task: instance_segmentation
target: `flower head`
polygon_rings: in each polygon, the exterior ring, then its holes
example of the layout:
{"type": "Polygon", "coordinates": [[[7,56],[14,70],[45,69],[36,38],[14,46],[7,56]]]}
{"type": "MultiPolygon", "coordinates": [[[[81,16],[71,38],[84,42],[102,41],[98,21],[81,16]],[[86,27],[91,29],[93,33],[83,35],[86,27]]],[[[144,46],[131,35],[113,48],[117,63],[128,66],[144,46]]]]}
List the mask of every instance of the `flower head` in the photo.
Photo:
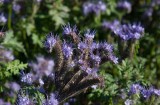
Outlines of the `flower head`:
{"type": "Polygon", "coordinates": [[[117,7],[120,9],[126,10],[128,14],[129,12],[130,14],[132,7],[132,6],[130,2],[126,1],[120,1],[117,3],[117,7]]]}
{"type": "Polygon", "coordinates": [[[83,5],[83,11],[84,15],[88,15],[90,13],[95,13],[97,15],[106,10],[106,4],[104,2],[100,1],[95,1],[97,2],[85,2],[83,5]]]}
{"type": "Polygon", "coordinates": [[[72,33],[77,33],[78,29],[77,31],[77,26],[75,24],[72,28],[71,25],[68,23],[69,24],[65,25],[62,27],[63,31],[63,35],[68,35],[72,33]]]}
{"type": "Polygon", "coordinates": [[[2,50],[0,47],[0,57],[1,55],[0,62],[1,60],[4,61],[10,61],[14,60],[13,52],[10,50],[4,49],[2,46],[2,50]]]}
{"type": "Polygon", "coordinates": [[[65,41],[63,44],[62,51],[63,49],[63,53],[65,57],[66,59],[67,57],[67,59],[72,56],[73,52],[73,50],[71,46],[69,46],[69,43],[68,45],[65,41]]]}
{"type": "Polygon", "coordinates": [[[130,88],[130,93],[132,94],[136,94],[140,92],[143,88],[141,85],[137,84],[132,84],[130,88]]]}
{"type": "Polygon", "coordinates": [[[52,59],[48,59],[42,56],[38,56],[36,57],[37,61],[38,62],[33,62],[29,63],[29,65],[38,76],[39,77],[44,76],[42,75],[48,76],[52,73],[54,65],[54,61],[52,59]]]}
{"type": "Polygon", "coordinates": [[[18,99],[17,100],[16,105],[29,105],[30,104],[30,100],[28,96],[26,96],[18,95],[18,99]]]}
{"type": "Polygon", "coordinates": [[[148,98],[152,95],[153,91],[151,89],[147,89],[143,88],[141,91],[141,93],[144,98],[148,98]]]}
{"type": "Polygon", "coordinates": [[[144,32],[144,28],[139,25],[133,24],[134,25],[128,24],[124,24],[126,25],[122,25],[115,29],[114,32],[114,33],[122,39],[125,40],[129,40],[134,39],[135,40],[140,38],[140,36],[141,38],[144,32]]]}
{"type": "Polygon", "coordinates": [[[14,82],[9,82],[11,83],[6,83],[5,86],[10,89],[11,89],[15,92],[16,92],[20,89],[20,85],[18,83],[14,82]]]}
{"type": "Polygon", "coordinates": [[[154,91],[154,95],[155,94],[158,96],[160,96],[160,90],[158,89],[154,89],[153,93],[154,91]]]}
{"type": "Polygon", "coordinates": [[[109,58],[113,63],[117,64],[118,62],[118,58],[112,54],[111,55],[110,53],[109,58]]]}
{"type": "Polygon", "coordinates": [[[100,43],[100,48],[103,49],[103,50],[108,52],[111,53],[113,52],[113,46],[110,44],[106,42],[102,42],[104,43],[100,43]]]}
{"type": "Polygon", "coordinates": [[[92,54],[90,54],[91,59],[96,63],[94,64],[100,64],[101,60],[100,56],[92,54]]]}
{"type": "Polygon", "coordinates": [[[57,41],[57,39],[54,35],[53,37],[53,33],[49,33],[46,37],[45,42],[44,40],[44,45],[46,49],[50,52],[52,52],[52,50],[55,45],[57,41]]]}
{"type": "Polygon", "coordinates": [[[18,4],[14,3],[13,6],[13,10],[17,13],[19,13],[21,8],[22,7],[18,4]]]}
{"type": "Polygon", "coordinates": [[[95,30],[91,31],[92,30],[87,30],[84,35],[87,39],[93,39],[95,35],[96,31],[95,33],[95,30]]]}
{"type": "Polygon", "coordinates": [[[111,29],[109,30],[114,31],[120,24],[121,23],[117,20],[112,21],[111,22],[109,21],[103,21],[102,26],[106,29],[111,29]]]}
{"type": "Polygon", "coordinates": [[[23,82],[30,85],[31,84],[33,83],[33,74],[29,73],[27,74],[23,74],[21,78],[21,82],[23,82]]]}
{"type": "Polygon", "coordinates": [[[88,48],[88,45],[84,42],[80,42],[78,45],[78,49],[82,51],[83,51],[83,50],[88,48]]]}
{"type": "Polygon", "coordinates": [[[91,50],[99,49],[100,45],[98,42],[93,42],[91,46],[91,50]]]}

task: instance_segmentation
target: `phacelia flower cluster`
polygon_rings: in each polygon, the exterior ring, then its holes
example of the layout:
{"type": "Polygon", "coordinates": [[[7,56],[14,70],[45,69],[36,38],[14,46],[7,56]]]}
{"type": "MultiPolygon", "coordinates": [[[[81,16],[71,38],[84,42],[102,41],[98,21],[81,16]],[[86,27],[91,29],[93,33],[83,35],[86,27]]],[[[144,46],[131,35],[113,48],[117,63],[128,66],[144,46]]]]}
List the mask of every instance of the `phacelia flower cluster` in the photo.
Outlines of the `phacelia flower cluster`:
{"type": "Polygon", "coordinates": [[[50,52],[52,52],[53,46],[56,44],[57,38],[55,35],[54,37],[52,33],[50,33],[50,34],[46,36],[46,41],[44,41],[44,45],[47,50],[50,52]],[[50,50],[48,50],[48,49],[49,49],[50,50]]]}
{"type": "Polygon", "coordinates": [[[108,29],[112,31],[114,31],[114,29],[116,29],[120,24],[121,23],[117,20],[112,20],[114,21],[103,21],[102,26],[104,29],[108,29]]]}
{"type": "Polygon", "coordinates": [[[119,1],[117,4],[117,8],[120,9],[128,11],[126,12],[129,13],[130,13],[132,9],[132,6],[130,2],[126,1],[119,1]]]}
{"type": "Polygon", "coordinates": [[[40,84],[38,85],[43,86],[45,81],[42,79],[46,77],[50,77],[54,78],[54,66],[55,64],[53,60],[48,58],[46,58],[43,56],[37,56],[36,59],[38,61],[34,62],[31,62],[30,61],[29,66],[32,70],[28,73],[25,74],[22,70],[21,77],[21,82],[22,82],[29,85],[34,84],[40,84]]]}
{"type": "MultiPolygon", "coordinates": [[[[62,52],[65,58],[69,58],[72,57],[72,60],[76,61],[80,61],[80,59],[83,63],[76,64],[79,65],[79,64],[81,65],[80,67],[84,68],[85,65],[86,69],[86,71],[89,66],[93,69],[95,65],[92,64],[96,64],[100,64],[102,59],[107,59],[113,61],[114,63],[118,63],[118,58],[114,56],[113,51],[113,46],[110,44],[106,42],[104,42],[98,43],[93,41],[94,36],[95,38],[95,33],[97,33],[93,30],[87,30],[84,34],[84,40],[80,40],[78,39],[83,39],[81,38],[77,38],[76,40],[79,40],[78,43],[77,44],[73,42],[73,43],[68,42],[70,41],[64,40],[60,46],[62,47],[62,52]],[[79,54],[73,55],[75,51],[77,54],[79,51],[79,54]],[[85,59],[85,57],[87,53],[87,57],[85,59]],[[80,57],[75,57],[78,56],[80,57]]],[[[51,36],[51,32],[46,38],[45,43],[44,41],[45,48],[49,50],[49,51],[56,46],[56,42],[58,42],[58,40],[53,36],[51,36]]],[[[77,26],[71,27],[69,23],[68,25],[64,26],[63,29],[63,34],[65,38],[68,33],[68,37],[72,35],[73,31],[74,32],[78,30],[74,28],[77,26]]],[[[73,35],[73,38],[79,37],[83,37],[81,35],[77,36],[76,33],[74,37],[73,35]]],[[[97,65],[98,68],[99,65],[97,65]]]]}
{"type": "Polygon", "coordinates": [[[16,105],[27,105],[31,104],[28,96],[18,96],[17,102],[16,105]]]}
{"type": "Polygon", "coordinates": [[[12,51],[10,50],[5,49],[3,46],[0,46],[0,57],[1,55],[0,61],[7,62],[14,60],[14,56],[12,51]]]}
{"type": "Polygon", "coordinates": [[[21,82],[31,85],[33,82],[33,74],[32,73],[28,73],[26,74],[22,74],[21,78],[21,82]]]}
{"type": "Polygon", "coordinates": [[[71,95],[75,94],[74,93],[98,83],[100,83],[101,80],[97,73],[100,65],[106,62],[110,61],[114,63],[118,63],[118,59],[114,54],[114,50],[112,45],[106,42],[98,42],[94,41],[94,39],[96,32],[97,31],[93,30],[87,29],[82,36],[79,32],[77,35],[78,28],[75,26],[72,27],[70,24],[66,24],[68,25],[63,26],[62,39],[60,39],[56,34],[56,36],[52,33],[51,33],[47,35],[45,40],[44,41],[44,46],[50,53],[54,52],[55,57],[55,61],[54,76],[55,74],[54,82],[56,86],[58,93],[57,98],[60,103],[62,101],[71,95]]]}
{"type": "Polygon", "coordinates": [[[55,65],[53,60],[48,58],[46,58],[43,56],[37,56],[36,58],[36,62],[33,62],[29,63],[29,65],[32,69],[35,75],[38,75],[35,77],[39,77],[40,78],[44,76],[48,76],[52,73],[54,66],[55,65]]]}
{"type": "Polygon", "coordinates": [[[63,31],[63,35],[67,35],[71,34],[76,33],[78,32],[77,27],[75,24],[73,27],[68,23],[69,24],[65,25],[62,27],[63,31]]]}
{"type": "Polygon", "coordinates": [[[63,51],[64,56],[66,59],[70,58],[73,54],[73,50],[71,46],[72,45],[70,45],[65,42],[64,41],[62,49],[63,51]]]}
{"type": "MultiPolygon", "coordinates": [[[[15,105],[33,105],[37,104],[37,101],[34,96],[30,96],[29,90],[25,89],[27,90],[24,90],[20,89],[17,95],[17,97],[15,105]]],[[[33,95],[33,94],[32,93],[32,95],[33,95]]]]}
{"type": "Polygon", "coordinates": [[[8,97],[12,97],[12,98],[16,97],[17,93],[20,89],[20,85],[18,83],[14,82],[7,82],[6,84],[5,82],[5,87],[10,91],[5,92],[7,98],[8,97]]]}
{"type": "Polygon", "coordinates": [[[87,15],[91,13],[95,13],[97,15],[101,13],[102,12],[106,11],[106,4],[104,2],[100,1],[95,1],[93,2],[85,2],[83,5],[83,11],[84,15],[87,15]]]}
{"type": "Polygon", "coordinates": [[[15,12],[18,13],[20,12],[21,7],[22,6],[17,3],[13,3],[13,7],[12,7],[15,12]]]}
{"type": "Polygon", "coordinates": [[[160,90],[156,89],[152,87],[148,88],[148,89],[144,87],[139,84],[132,84],[130,88],[129,94],[131,95],[132,94],[141,94],[144,98],[148,98],[152,95],[155,95],[160,96],[160,90]]]}
{"type": "Polygon", "coordinates": [[[121,25],[114,30],[115,35],[116,35],[122,39],[126,41],[129,40],[135,40],[139,39],[143,36],[144,32],[144,28],[142,26],[141,27],[139,23],[138,25],[136,24],[123,24],[125,25],[121,25]]]}

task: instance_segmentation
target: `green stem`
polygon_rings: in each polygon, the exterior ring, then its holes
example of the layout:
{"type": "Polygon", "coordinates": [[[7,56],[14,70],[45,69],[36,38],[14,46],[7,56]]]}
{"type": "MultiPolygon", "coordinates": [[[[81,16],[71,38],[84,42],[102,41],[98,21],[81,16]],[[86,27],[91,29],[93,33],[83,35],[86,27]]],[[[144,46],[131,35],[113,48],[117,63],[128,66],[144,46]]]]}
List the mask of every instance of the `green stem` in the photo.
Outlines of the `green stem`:
{"type": "Polygon", "coordinates": [[[133,59],[133,58],[135,54],[135,42],[134,41],[130,41],[130,47],[129,51],[130,49],[129,54],[129,58],[132,59],[133,59]]]}
{"type": "Polygon", "coordinates": [[[11,22],[12,10],[12,5],[9,5],[8,10],[8,27],[10,31],[12,29],[11,22]]]}

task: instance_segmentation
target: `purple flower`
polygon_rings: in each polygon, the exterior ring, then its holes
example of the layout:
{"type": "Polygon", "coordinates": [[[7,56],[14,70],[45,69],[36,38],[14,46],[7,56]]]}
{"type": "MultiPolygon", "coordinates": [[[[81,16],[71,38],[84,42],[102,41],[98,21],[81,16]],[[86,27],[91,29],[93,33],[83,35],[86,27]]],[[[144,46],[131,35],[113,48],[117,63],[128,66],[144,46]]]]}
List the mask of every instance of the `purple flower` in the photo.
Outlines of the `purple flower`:
{"type": "Polygon", "coordinates": [[[124,24],[126,25],[122,25],[115,29],[114,32],[115,34],[121,38],[121,39],[126,40],[134,39],[135,40],[140,38],[140,36],[141,38],[144,32],[144,28],[139,25],[141,24],[135,25],[137,24],[130,25],[132,24],[124,24]]]}
{"type": "Polygon", "coordinates": [[[151,17],[153,14],[153,8],[149,8],[147,9],[146,9],[144,13],[144,17],[151,17]]]}
{"type": "Polygon", "coordinates": [[[85,70],[88,74],[92,74],[92,68],[86,67],[86,70],[85,70]]]}
{"type": "Polygon", "coordinates": [[[104,43],[100,43],[100,48],[110,53],[114,52],[113,51],[113,46],[112,45],[107,43],[108,42],[102,42],[104,43]]]}
{"type": "Polygon", "coordinates": [[[152,95],[153,91],[153,89],[148,89],[142,88],[141,93],[144,98],[148,98],[152,95]]]}
{"type": "Polygon", "coordinates": [[[100,56],[92,54],[90,56],[93,61],[94,59],[95,64],[100,64],[101,60],[100,56]]]}
{"type": "Polygon", "coordinates": [[[27,74],[23,74],[21,78],[21,82],[23,82],[30,85],[33,83],[33,74],[29,73],[27,74]]]}
{"type": "Polygon", "coordinates": [[[88,75],[91,75],[95,77],[99,74],[97,74],[98,68],[94,67],[95,68],[88,67],[90,66],[85,65],[85,62],[81,60],[80,62],[79,60],[79,64],[82,66],[80,66],[80,70],[81,70],[85,71],[88,75]]]}
{"type": "Polygon", "coordinates": [[[30,104],[30,100],[28,96],[26,96],[18,95],[18,99],[17,100],[16,105],[29,105],[30,104]]]}
{"type": "Polygon", "coordinates": [[[96,53],[99,49],[100,45],[98,42],[92,42],[92,43],[89,48],[90,48],[90,52],[91,54],[95,52],[96,50],[96,53]]]}
{"type": "Polygon", "coordinates": [[[117,7],[120,9],[126,10],[128,14],[129,12],[130,14],[132,7],[132,6],[130,2],[126,1],[120,1],[117,3],[117,7]]]}
{"type": "Polygon", "coordinates": [[[96,42],[93,42],[90,48],[91,48],[91,50],[99,49],[100,44],[96,42]]]}
{"type": "Polygon", "coordinates": [[[77,26],[75,24],[72,28],[71,25],[69,23],[68,24],[63,26],[62,29],[63,27],[63,35],[68,35],[72,33],[77,33],[78,29],[77,31],[77,26]]]}
{"type": "Polygon", "coordinates": [[[111,29],[109,30],[114,31],[120,24],[121,23],[117,20],[112,21],[111,22],[109,21],[103,21],[102,26],[107,29],[111,29]]]}
{"type": "Polygon", "coordinates": [[[57,37],[53,36],[53,33],[49,33],[46,37],[44,43],[45,48],[50,52],[52,52],[53,48],[55,45],[57,41],[57,37]]]}
{"type": "Polygon", "coordinates": [[[141,85],[137,84],[132,84],[130,88],[130,94],[136,94],[140,92],[143,88],[141,85]]]}
{"type": "Polygon", "coordinates": [[[98,69],[96,68],[91,68],[87,67],[85,71],[89,74],[87,75],[91,75],[95,77],[97,76],[97,73],[98,69]]]}
{"type": "Polygon", "coordinates": [[[21,8],[22,7],[18,4],[14,3],[13,6],[13,10],[17,13],[19,13],[21,8]]]}
{"type": "Polygon", "coordinates": [[[95,1],[97,2],[85,2],[83,5],[83,11],[84,15],[88,15],[90,13],[95,13],[96,15],[100,14],[100,13],[105,11],[106,9],[106,4],[104,2],[100,1],[95,1]]]}
{"type": "Polygon", "coordinates": [[[135,94],[140,93],[144,98],[148,99],[151,95],[156,94],[154,95],[160,96],[160,90],[156,89],[155,89],[152,87],[151,87],[148,89],[145,88],[138,84],[133,84],[130,89],[130,94],[135,94]]]}
{"type": "Polygon", "coordinates": [[[155,94],[159,96],[160,96],[160,90],[156,89],[154,89],[153,93],[154,91],[154,95],[155,94]]]}
{"type": "Polygon", "coordinates": [[[65,42],[63,44],[62,51],[63,49],[63,53],[66,59],[67,57],[67,59],[70,58],[73,54],[73,50],[71,46],[65,42]]]}
{"type": "Polygon", "coordinates": [[[111,55],[110,53],[109,58],[113,63],[117,64],[118,62],[118,58],[112,54],[111,55]]]}
{"type": "Polygon", "coordinates": [[[10,88],[11,87],[13,91],[17,92],[20,88],[20,85],[15,82],[11,82],[10,84],[10,88]]]}
{"type": "Polygon", "coordinates": [[[2,56],[0,59],[0,60],[5,61],[10,61],[14,60],[14,56],[12,51],[10,50],[4,49],[3,47],[1,48],[0,49],[0,56],[2,56]]]}
{"type": "Polygon", "coordinates": [[[38,75],[38,77],[44,76],[42,75],[48,76],[52,73],[54,65],[55,65],[53,60],[44,58],[43,56],[38,56],[36,57],[37,61],[38,62],[33,62],[29,63],[30,68],[31,67],[34,72],[36,72],[36,75],[38,75]]]}
{"type": "Polygon", "coordinates": [[[3,24],[7,22],[7,18],[5,17],[3,13],[1,13],[0,16],[0,23],[4,23],[3,24]]]}
{"type": "Polygon", "coordinates": [[[106,9],[106,4],[104,2],[100,1],[98,1],[98,6],[101,11],[105,11],[106,9]]]}
{"type": "Polygon", "coordinates": [[[83,49],[84,50],[88,48],[88,45],[86,43],[82,42],[81,41],[78,45],[78,49],[82,51],[83,53],[83,49]]]}
{"type": "Polygon", "coordinates": [[[95,30],[92,31],[88,29],[85,33],[84,36],[88,39],[93,39],[95,35],[96,31],[95,33],[95,30]]]}
{"type": "Polygon", "coordinates": [[[92,10],[92,9],[94,5],[95,4],[89,3],[91,2],[87,2],[83,4],[83,12],[86,16],[87,15],[94,10],[92,10]]]}

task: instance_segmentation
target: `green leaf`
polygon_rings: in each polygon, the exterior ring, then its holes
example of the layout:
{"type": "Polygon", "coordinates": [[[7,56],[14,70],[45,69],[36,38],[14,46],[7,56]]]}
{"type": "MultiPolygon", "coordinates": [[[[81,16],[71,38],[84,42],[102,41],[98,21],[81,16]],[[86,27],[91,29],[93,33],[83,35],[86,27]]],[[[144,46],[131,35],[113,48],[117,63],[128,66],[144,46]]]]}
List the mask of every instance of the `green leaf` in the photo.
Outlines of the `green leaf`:
{"type": "Polygon", "coordinates": [[[5,66],[7,66],[6,70],[9,71],[10,71],[10,73],[15,75],[18,74],[20,73],[18,72],[22,69],[25,69],[27,66],[27,64],[20,63],[20,61],[18,60],[14,60],[14,61],[7,63],[7,65],[5,66]]]}
{"type": "Polygon", "coordinates": [[[19,42],[15,36],[12,34],[14,34],[12,30],[6,32],[6,36],[3,42],[2,43],[3,46],[10,48],[13,50],[14,50],[25,53],[26,55],[26,52],[24,48],[24,47],[21,42],[19,42]]]}
{"type": "Polygon", "coordinates": [[[37,36],[39,35],[33,34],[32,35],[33,44],[38,44],[41,48],[43,45],[41,39],[37,36]]]}

